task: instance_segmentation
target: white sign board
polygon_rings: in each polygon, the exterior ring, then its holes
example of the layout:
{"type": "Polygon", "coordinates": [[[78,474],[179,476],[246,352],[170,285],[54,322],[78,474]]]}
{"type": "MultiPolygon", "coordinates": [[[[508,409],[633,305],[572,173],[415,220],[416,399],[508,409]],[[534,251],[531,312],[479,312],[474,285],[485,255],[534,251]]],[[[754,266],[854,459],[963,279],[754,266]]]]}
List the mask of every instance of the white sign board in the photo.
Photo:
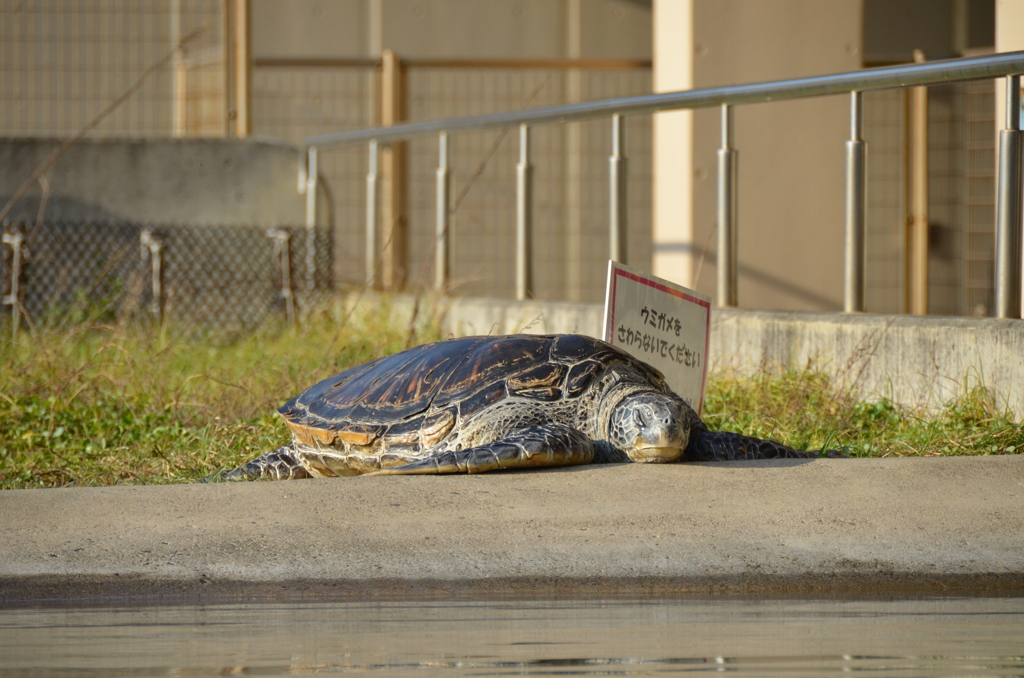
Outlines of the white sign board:
{"type": "Polygon", "coordinates": [[[704,395],[707,370],[711,307],[710,298],[688,289],[609,260],[605,303],[603,339],[655,367],[664,374],[670,387],[700,414],[704,395]]]}

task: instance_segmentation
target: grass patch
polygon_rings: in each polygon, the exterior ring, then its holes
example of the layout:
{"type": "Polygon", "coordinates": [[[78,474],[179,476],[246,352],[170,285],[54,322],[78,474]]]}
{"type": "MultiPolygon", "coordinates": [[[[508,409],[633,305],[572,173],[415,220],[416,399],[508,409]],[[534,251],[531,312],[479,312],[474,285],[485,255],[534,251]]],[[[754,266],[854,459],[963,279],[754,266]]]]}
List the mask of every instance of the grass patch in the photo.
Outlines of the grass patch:
{"type": "MultiPolygon", "coordinates": [[[[35,330],[0,346],[0,489],[196,481],[218,469],[235,466],[287,442],[289,435],[274,410],[319,379],[375,357],[438,338],[436,330],[411,331],[408,327],[355,321],[339,324],[325,317],[307,321],[302,329],[273,328],[230,342],[175,340],[108,326],[87,325],[68,330],[35,330]]],[[[938,414],[927,416],[885,402],[862,402],[836,389],[825,375],[805,372],[766,375],[746,380],[718,374],[710,383],[703,416],[710,427],[775,439],[802,449],[845,448],[855,456],[999,454],[1024,451],[1024,429],[998,410],[985,390],[973,390],[938,414]]]]}
{"type": "Polygon", "coordinates": [[[852,456],[882,457],[1011,454],[1024,452],[1024,426],[1013,422],[1012,415],[998,408],[991,394],[983,388],[970,389],[938,411],[926,412],[904,408],[887,400],[873,401],[858,400],[851,393],[835,388],[829,376],[816,372],[803,371],[763,374],[754,378],[740,378],[730,375],[716,375],[709,381],[703,416],[709,427],[778,440],[798,449],[840,449],[852,456]]]}
{"type": "Polygon", "coordinates": [[[290,436],[275,411],[286,400],[322,378],[368,360],[437,338],[436,331],[354,321],[340,325],[324,317],[307,321],[302,329],[271,328],[231,342],[170,340],[142,332],[92,324],[65,331],[39,330],[22,334],[15,344],[5,337],[0,352],[0,489],[139,483],[194,482],[218,469],[237,465],[285,443],[290,436]]]}

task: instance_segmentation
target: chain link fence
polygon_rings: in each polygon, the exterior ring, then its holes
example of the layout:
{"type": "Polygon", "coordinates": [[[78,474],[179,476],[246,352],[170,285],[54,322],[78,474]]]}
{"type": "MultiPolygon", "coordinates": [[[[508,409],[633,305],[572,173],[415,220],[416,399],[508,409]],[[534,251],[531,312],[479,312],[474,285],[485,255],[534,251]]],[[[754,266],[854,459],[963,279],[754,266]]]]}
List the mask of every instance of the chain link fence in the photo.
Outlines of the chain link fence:
{"type": "Polygon", "coordinates": [[[311,244],[305,226],[260,227],[228,225],[175,225],[77,221],[49,221],[37,224],[17,222],[4,225],[0,278],[3,292],[2,326],[8,331],[20,328],[91,322],[166,324],[189,333],[210,331],[230,335],[247,332],[271,322],[296,322],[299,316],[330,295],[331,242],[327,228],[318,229],[311,244]]]}

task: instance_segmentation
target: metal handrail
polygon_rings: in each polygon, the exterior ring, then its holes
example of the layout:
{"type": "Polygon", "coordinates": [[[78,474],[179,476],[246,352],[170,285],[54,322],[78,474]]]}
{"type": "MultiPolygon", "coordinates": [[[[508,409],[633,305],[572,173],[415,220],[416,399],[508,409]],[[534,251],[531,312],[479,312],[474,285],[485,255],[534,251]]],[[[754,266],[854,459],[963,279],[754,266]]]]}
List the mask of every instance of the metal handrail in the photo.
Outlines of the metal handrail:
{"type": "Polygon", "coordinates": [[[364,142],[374,139],[382,144],[443,132],[454,133],[515,126],[522,124],[533,125],[633,114],[643,114],[677,109],[753,103],[915,86],[940,84],[958,81],[991,78],[1024,72],[1024,51],[868,69],[837,74],[779,81],[637,96],[483,115],[402,124],[306,137],[305,145],[321,147],[364,142]]]}
{"type": "Polygon", "coordinates": [[[306,137],[307,165],[301,180],[307,192],[307,225],[314,226],[317,148],[369,142],[371,170],[367,176],[367,281],[371,284],[375,269],[378,168],[378,146],[433,134],[439,135],[438,206],[437,288],[443,289],[447,276],[447,231],[447,200],[450,133],[520,126],[520,153],[517,168],[517,298],[532,297],[531,234],[532,201],[529,126],[611,117],[614,150],[610,162],[610,250],[613,260],[624,256],[626,179],[621,116],[716,106],[721,106],[722,146],[719,152],[718,227],[719,257],[718,305],[736,306],[736,174],[737,150],[731,147],[732,125],[731,105],[845,94],[850,96],[851,138],[846,144],[846,215],[844,309],[848,312],[864,311],[864,294],[867,143],[862,138],[862,93],[866,91],[931,85],[1007,76],[1007,128],[999,133],[999,159],[997,167],[996,280],[996,316],[1021,318],[1021,195],[1020,73],[1024,73],[1024,51],[885,67],[823,76],[612,99],[485,115],[402,124],[306,137]]]}

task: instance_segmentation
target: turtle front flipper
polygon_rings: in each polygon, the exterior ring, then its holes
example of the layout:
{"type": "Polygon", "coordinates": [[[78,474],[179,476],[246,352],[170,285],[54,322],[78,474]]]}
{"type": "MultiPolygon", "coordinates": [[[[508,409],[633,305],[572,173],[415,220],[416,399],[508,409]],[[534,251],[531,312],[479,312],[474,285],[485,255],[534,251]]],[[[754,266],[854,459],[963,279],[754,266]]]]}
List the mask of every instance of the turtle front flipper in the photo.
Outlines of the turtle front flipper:
{"type": "Polygon", "coordinates": [[[386,467],[365,475],[468,473],[478,473],[501,469],[589,464],[595,457],[595,442],[575,428],[559,425],[543,425],[535,428],[516,431],[502,439],[483,445],[433,454],[425,458],[404,464],[386,467]]]}
{"type": "Polygon", "coordinates": [[[746,436],[741,434],[721,431],[703,431],[691,437],[683,457],[683,461],[728,461],[785,458],[815,458],[822,456],[837,458],[846,456],[837,451],[829,451],[823,454],[818,451],[804,451],[791,448],[775,441],[746,436]]]}
{"type": "Polygon", "coordinates": [[[259,457],[238,468],[228,471],[222,471],[207,477],[203,481],[208,482],[215,479],[230,481],[249,480],[264,478],[279,480],[309,478],[311,476],[299,461],[291,446],[284,446],[259,457]]]}

